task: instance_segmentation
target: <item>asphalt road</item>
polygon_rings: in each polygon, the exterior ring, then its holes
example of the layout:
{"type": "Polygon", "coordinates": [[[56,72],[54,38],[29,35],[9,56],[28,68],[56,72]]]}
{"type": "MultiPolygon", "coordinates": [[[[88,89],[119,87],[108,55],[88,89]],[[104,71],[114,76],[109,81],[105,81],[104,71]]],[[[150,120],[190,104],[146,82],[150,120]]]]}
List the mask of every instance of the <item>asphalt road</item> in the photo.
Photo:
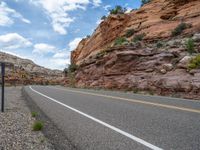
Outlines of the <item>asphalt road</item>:
{"type": "Polygon", "coordinates": [[[76,89],[60,87],[46,86],[33,86],[29,87],[25,87],[25,91],[52,121],[58,126],[77,149],[86,150],[142,150],[151,149],[182,150],[200,150],[200,101],[187,100],[174,98],[169,98],[157,96],[145,96],[136,94],[119,92],[89,90],[83,89],[76,89]]]}

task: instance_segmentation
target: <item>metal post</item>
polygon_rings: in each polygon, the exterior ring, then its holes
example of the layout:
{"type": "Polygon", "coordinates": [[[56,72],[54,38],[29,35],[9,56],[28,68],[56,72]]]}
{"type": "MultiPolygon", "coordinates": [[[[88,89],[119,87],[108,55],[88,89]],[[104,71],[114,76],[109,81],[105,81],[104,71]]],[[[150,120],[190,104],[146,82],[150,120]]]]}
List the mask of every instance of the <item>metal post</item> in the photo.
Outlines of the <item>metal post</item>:
{"type": "Polygon", "coordinates": [[[1,63],[1,68],[2,82],[2,95],[1,99],[2,99],[1,107],[1,111],[4,112],[4,82],[5,68],[5,63],[1,63]]]}

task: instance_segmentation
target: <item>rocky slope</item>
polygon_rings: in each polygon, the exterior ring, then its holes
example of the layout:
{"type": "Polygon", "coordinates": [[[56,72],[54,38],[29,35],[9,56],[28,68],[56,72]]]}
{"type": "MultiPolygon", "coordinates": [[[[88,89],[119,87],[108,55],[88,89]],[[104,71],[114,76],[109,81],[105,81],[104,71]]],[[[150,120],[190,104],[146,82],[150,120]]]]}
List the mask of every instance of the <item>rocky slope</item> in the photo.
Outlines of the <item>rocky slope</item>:
{"type": "Polygon", "coordinates": [[[145,41],[153,41],[161,39],[171,38],[171,31],[176,28],[182,21],[192,26],[186,30],[185,30],[183,34],[192,34],[200,31],[200,1],[198,0],[151,0],[153,1],[145,5],[139,9],[127,14],[109,15],[99,26],[90,38],[84,39],[81,41],[76,50],[72,51],[72,61],[77,64],[80,64],[83,60],[88,58],[89,56],[99,52],[111,46],[116,38],[125,35],[128,29],[132,29],[135,31],[135,35],[141,34],[145,33],[145,41]]]}
{"type": "Polygon", "coordinates": [[[145,5],[138,10],[135,10],[130,13],[126,14],[109,15],[98,27],[90,38],[84,39],[80,42],[76,50],[72,51],[71,59],[72,63],[79,66],[75,73],[75,85],[79,87],[97,87],[115,89],[122,89],[133,90],[134,92],[141,91],[149,91],[151,94],[156,93],[162,95],[169,95],[196,99],[200,99],[200,62],[199,58],[200,48],[200,0],[152,0],[151,2],[145,5]],[[118,37],[122,37],[127,38],[125,42],[118,45],[114,44],[118,37]],[[132,35],[127,37],[126,35],[128,30],[135,31],[132,35]]]}
{"type": "Polygon", "coordinates": [[[56,70],[51,70],[40,66],[35,64],[33,61],[27,59],[23,59],[16,56],[11,55],[3,52],[0,52],[0,61],[3,62],[7,62],[5,77],[6,83],[7,84],[11,85],[16,84],[57,84],[62,80],[62,71],[56,70]]]}

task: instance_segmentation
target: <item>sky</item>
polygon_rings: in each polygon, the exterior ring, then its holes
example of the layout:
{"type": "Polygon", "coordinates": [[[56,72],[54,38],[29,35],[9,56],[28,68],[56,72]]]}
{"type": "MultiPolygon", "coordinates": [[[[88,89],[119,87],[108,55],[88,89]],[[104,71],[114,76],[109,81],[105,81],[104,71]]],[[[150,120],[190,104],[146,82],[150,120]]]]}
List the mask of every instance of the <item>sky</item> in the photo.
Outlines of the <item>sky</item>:
{"type": "Polygon", "coordinates": [[[46,68],[63,70],[70,62],[70,52],[76,48],[81,39],[87,36],[92,34],[95,29],[101,21],[101,17],[108,14],[110,9],[114,8],[117,4],[127,8],[128,10],[141,7],[140,0],[0,0],[0,51],[6,52],[20,57],[29,59],[33,60],[37,64],[46,67],[46,68]]]}

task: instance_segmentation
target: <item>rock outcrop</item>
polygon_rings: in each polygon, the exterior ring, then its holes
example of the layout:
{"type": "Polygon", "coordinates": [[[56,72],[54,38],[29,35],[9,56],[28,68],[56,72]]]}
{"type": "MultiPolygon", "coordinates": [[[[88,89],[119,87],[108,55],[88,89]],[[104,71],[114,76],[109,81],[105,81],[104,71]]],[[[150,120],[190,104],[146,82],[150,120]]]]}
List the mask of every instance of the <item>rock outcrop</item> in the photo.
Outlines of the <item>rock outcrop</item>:
{"type": "Polygon", "coordinates": [[[171,38],[171,31],[175,28],[182,22],[188,23],[191,27],[185,30],[183,34],[192,34],[200,31],[200,1],[198,0],[151,0],[153,1],[145,5],[139,9],[127,14],[109,15],[98,27],[95,31],[90,38],[83,39],[78,46],[77,49],[72,52],[72,62],[80,65],[82,61],[90,56],[95,54],[111,46],[116,38],[125,35],[128,29],[132,29],[135,31],[135,35],[145,33],[145,41],[153,41],[162,39],[171,38]]]}
{"type": "Polygon", "coordinates": [[[10,85],[27,84],[59,84],[62,82],[63,78],[63,76],[62,71],[58,70],[51,70],[40,66],[35,64],[33,61],[27,59],[23,59],[16,56],[11,55],[3,52],[0,52],[0,61],[3,62],[7,62],[6,70],[5,75],[6,84],[10,85]]]}
{"type": "Polygon", "coordinates": [[[200,0],[153,0],[139,9],[126,14],[110,15],[103,21],[95,31],[90,38],[83,39],[78,46],[72,53],[71,58],[71,62],[79,66],[75,73],[75,85],[78,87],[96,87],[114,89],[140,91],[149,91],[161,95],[165,95],[180,96],[186,98],[200,99],[200,67],[189,69],[189,64],[200,52],[200,0]],[[119,37],[125,37],[127,41],[126,43],[119,46],[114,45],[115,40],[119,37]],[[172,33],[180,24],[184,24],[184,29],[181,29],[181,33],[173,35],[172,33]],[[189,38],[192,39],[192,51],[194,48],[194,52],[189,52],[187,44],[189,38]],[[133,39],[138,35],[144,35],[143,40],[133,41],[133,39]],[[135,32],[132,35],[126,38],[126,33],[130,29],[135,32]]]}

